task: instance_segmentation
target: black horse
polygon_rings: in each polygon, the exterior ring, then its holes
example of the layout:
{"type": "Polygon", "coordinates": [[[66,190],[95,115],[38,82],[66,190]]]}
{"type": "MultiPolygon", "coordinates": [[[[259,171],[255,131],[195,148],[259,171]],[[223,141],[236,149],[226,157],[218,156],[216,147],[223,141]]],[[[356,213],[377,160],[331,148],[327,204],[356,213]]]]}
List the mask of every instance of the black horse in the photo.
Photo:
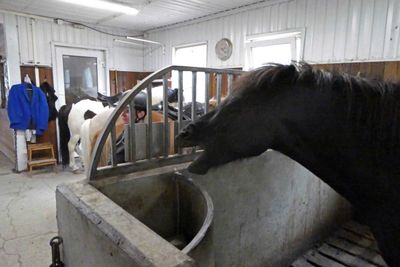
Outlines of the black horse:
{"type": "Polygon", "coordinates": [[[262,68],[249,73],[242,77],[235,86],[233,93],[214,110],[184,128],[177,138],[178,143],[183,146],[201,145],[205,150],[189,167],[190,172],[204,174],[211,168],[238,159],[258,155],[270,148],[281,152],[300,163],[319,177],[353,204],[355,211],[362,215],[363,222],[370,226],[385,260],[391,266],[398,266],[400,260],[400,84],[385,82],[318,70],[313,70],[307,63],[296,66],[275,65],[262,68]]]}

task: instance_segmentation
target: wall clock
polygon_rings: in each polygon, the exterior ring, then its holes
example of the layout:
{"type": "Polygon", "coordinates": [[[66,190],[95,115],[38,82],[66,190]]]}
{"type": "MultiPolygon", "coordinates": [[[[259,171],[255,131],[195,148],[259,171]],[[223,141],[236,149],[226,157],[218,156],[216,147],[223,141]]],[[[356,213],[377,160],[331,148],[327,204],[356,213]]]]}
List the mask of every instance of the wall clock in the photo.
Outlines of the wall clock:
{"type": "Polygon", "coordinates": [[[215,51],[218,58],[224,61],[230,58],[232,51],[233,48],[232,43],[228,38],[223,38],[217,42],[215,47],[215,51]]]}

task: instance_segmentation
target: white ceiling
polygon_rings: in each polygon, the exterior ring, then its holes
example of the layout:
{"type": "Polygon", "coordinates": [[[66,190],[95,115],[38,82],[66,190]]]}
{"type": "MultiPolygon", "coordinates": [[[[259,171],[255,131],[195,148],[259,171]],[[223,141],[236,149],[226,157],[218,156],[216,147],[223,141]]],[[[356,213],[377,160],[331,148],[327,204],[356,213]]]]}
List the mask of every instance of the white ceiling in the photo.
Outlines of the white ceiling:
{"type": "MultiPolygon", "coordinates": [[[[134,7],[140,10],[139,14],[135,16],[118,14],[110,11],[78,6],[57,0],[0,0],[0,9],[16,12],[64,19],[94,25],[121,28],[136,32],[140,32],[197,18],[217,13],[246,5],[268,1],[252,0],[122,0],[117,2],[134,7]]],[[[115,2],[115,0],[108,0],[115,2]]]]}

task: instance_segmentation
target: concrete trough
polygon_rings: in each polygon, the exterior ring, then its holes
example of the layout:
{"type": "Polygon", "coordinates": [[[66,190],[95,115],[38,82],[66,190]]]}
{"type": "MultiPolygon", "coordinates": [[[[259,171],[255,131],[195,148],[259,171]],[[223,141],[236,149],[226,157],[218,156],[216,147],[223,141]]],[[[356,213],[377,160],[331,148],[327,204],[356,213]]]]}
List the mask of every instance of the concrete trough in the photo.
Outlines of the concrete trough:
{"type": "Polygon", "coordinates": [[[177,170],[185,174],[186,164],[176,165],[92,181],[58,186],[57,191],[57,214],[59,233],[64,240],[63,255],[66,266],[97,266],[101,267],[128,266],[158,266],[243,267],[264,266],[279,267],[288,266],[318,241],[323,239],[350,217],[350,205],[325,184],[302,166],[276,151],[268,151],[260,156],[230,163],[211,170],[205,176],[186,175],[187,177],[173,173],[177,170]]]}
{"type": "Polygon", "coordinates": [[[123,179],[107,179],[90,184],[80,183],[58,186],[57,191],[57,206],[59,231],[64,240],[64,258],[67,266],[195,266],[214,266],[214,259],[211,238],[211,225],[213,217],[213,205],[210,197],[196,182],[178,173],[172,172],[169,167],[160,172],[154,171],[130,176],[123,179]],[[82,253],[90,247],[90,253],[82,253]]]}

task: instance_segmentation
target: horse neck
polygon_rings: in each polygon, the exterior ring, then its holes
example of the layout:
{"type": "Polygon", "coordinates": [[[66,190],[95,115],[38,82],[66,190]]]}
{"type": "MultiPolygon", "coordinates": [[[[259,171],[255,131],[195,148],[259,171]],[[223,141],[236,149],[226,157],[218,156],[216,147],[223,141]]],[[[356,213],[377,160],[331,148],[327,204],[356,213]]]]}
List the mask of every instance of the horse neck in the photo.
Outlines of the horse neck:
{"type": "Polygon", "coordinates": [[[296,94],[290,91],[282,102],[286,108],[284,113],[284,117],[276,119],[277,130],[274,137],[274,149],[281,151],[293,158],[301,157],[306,153],[305,157],[309,158],[310,151],[319,155],[332,155],[340,152],[340,147],[343,147],[344,143],[353,139],[352,133],[349,129],[350,124],[347,121],[347,101],[336,95],[336,92],[326,91],[320,91],[313,88],[307,89],[296,89],[296,94]]]}

